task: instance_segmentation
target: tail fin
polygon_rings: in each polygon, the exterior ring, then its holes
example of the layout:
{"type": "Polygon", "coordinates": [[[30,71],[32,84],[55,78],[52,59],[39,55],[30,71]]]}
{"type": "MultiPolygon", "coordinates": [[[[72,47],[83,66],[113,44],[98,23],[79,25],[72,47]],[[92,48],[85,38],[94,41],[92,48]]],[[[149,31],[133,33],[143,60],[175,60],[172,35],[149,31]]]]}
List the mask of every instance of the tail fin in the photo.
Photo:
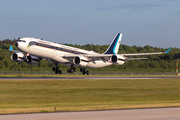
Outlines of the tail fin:
{"type": "Polygon", "coordinates": [[[118,33],[112,42],[109,47],[104,54],[117,54],[118,52],[121,41],[122,35],[121,33],[118,33]]]}

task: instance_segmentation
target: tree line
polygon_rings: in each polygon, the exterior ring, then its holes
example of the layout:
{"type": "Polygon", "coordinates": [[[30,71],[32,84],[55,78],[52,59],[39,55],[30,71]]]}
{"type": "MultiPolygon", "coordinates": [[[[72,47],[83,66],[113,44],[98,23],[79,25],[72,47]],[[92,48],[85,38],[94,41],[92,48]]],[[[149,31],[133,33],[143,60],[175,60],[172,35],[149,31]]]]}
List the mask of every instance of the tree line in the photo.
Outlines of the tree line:
{"type": "MultiPolygon", "coordinates": [[[[170,52],[167,54],[157,55],[143,56],[143,58],[146,57],[150,59],[146,60],[142,60],[128,61],[123,65],[112,65],[104,68],[92,69],[87,68],[91,71],[138,71],[155,72],[160,71],[175,72],[176,67],[176,63],[175,60],[180,58],[180,49],[178,48],[172,48],[170,52]]],[[[10,57],[12,53],[13,52],[8,51],[8,50],[11,44],[13,47],[13,49],[17,50],[16,46],[15,48],[15,42],[20,38],[12,40],[8,39],[2,40],[0,42],[0,70],[3,71],[50,71],[54,65],[52,62],[49,62],[45,60],[41,60],[39,64],[37,65],[31,65],[24,63],[26,62],[21,63],[13,62],[10,57]]],[[[149,45],[143,46],[145,47],[135,46],[130,46],[121,44],[119,48],[119,54],[128,53],[134,53],[159,52],[163,52],[170,48],[165,48],[153,47],[149,45]]],[[[75,45],[67,43],[63,45],[66,45],[92,51],[100,53],[102,53],[106,51],[109,45],[92,45],[94,44],[79,45],[75,44],[75,45]]],[[[65,65],[60,64],[59,66],[62,70],[66,70],[70,67],[65,65]]]]}

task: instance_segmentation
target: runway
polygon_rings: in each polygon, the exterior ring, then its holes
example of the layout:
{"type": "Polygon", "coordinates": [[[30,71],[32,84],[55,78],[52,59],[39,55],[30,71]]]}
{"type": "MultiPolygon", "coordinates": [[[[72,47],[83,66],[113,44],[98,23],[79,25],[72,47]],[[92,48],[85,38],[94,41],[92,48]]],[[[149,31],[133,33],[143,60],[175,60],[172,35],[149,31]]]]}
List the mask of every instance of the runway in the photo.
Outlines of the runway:
{"type": "Polygon", "coordinates": [[[76,112],[60,112],[50,113],[46,113],[20,114],[2,115],[0,115],[0,118],[3,120],[179,120],[180,116],[180,107],[176,107],[172,108],[160,108],[142,109],[116,110],[98,111],[94,111],[76,112]]]}
{"type": "Polygon", "coordinates": [[[84,76],[86,77],[0,77],[0,80],[70,80],[68,79],[75,80],[82,80],[91,79],[95,79],[97,80],[100,79],[98,80],[103,79],[161,79],[180,78],[180,76],[155,76],[139,77],[90,77],[84,76]]]}

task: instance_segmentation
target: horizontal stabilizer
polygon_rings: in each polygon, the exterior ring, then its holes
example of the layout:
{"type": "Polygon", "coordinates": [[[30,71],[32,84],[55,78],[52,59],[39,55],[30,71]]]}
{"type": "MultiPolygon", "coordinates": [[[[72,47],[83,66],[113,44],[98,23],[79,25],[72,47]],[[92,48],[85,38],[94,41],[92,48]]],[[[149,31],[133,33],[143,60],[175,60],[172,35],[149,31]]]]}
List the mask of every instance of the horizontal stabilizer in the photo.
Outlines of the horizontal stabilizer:
{"type": "Polygon", "coordinates": [[[172,48],[169,49],[163,53],[168,53],[171,49],[172,48]]]}
{"type": "Polygon", "coordinates": [[[17,53],[21,53],[21,51],[13,50],[12,46],[10,46],[9,51],[17,53]]]}
{"type": "Polygon", "coordinates": [[[13,50],[12,46],[10,46],[9,50],[13,50]]]}

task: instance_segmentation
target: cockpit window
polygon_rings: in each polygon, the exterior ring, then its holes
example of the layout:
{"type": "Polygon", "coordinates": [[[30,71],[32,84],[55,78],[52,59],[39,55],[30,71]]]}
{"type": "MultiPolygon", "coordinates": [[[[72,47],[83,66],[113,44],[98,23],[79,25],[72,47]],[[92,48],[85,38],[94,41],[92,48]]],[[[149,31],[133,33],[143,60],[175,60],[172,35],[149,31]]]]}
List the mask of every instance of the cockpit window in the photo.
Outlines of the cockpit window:
{"type": "Polygon", "coordinates": [[[18,42],[27,42],[24,40],[18,40],[18,42]]]}

